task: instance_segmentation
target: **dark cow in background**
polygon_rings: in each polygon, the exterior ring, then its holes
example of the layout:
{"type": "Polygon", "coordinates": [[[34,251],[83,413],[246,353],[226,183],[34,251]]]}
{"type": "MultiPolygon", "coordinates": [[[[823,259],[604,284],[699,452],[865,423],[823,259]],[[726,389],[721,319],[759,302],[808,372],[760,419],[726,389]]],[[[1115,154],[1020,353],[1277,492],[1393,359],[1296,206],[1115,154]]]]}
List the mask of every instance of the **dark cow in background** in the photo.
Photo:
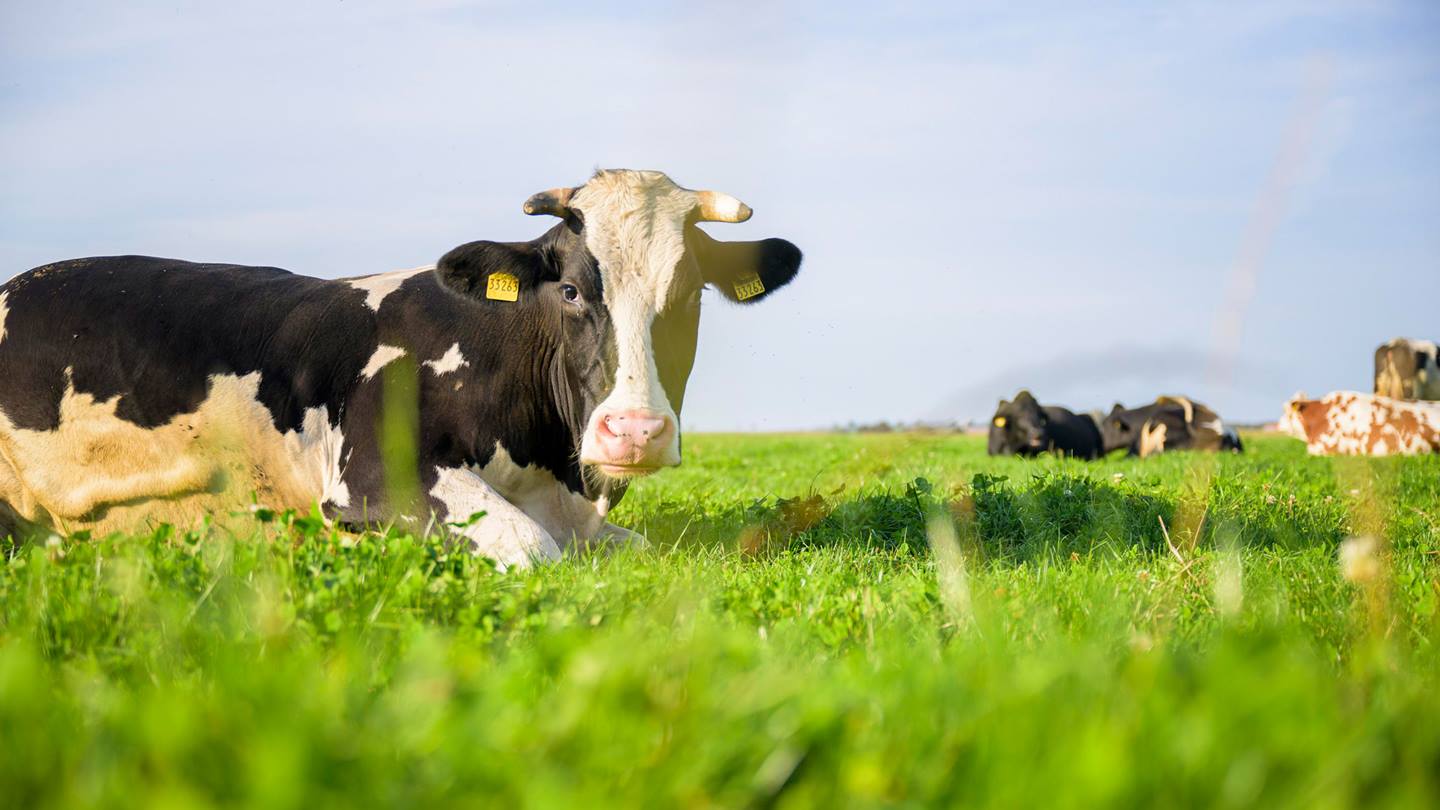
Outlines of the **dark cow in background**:
{"type": "Polygon", "coordinates": [[[1101,455],[1103,446],[1101,433],[1093,418],[1085,415],[1078,415],[1060,406],[1041,406],[1028,390],[1021,390],[1012,401],[1001,400],[990,423],[988,450],[990,455],[1034,456],[1047,451],[1092,460],[1101,455]]]}
{"type": "Polygon", "coordinates": [[[354,524],[434,517],[455,524],[473,549],[509,567],[557,557],[570,544],[640,539],[605,520],[632,477],[680,463],[680,410],[695,354],[702,287],[711,286],[732,302],[755,303],[792,280],[802,259],[799,249],[784,240],[717,242],[697,222],[744,222],[751,209],[727,194],[681,188],[659,171],[600,171],[582,186],[534,194],[525,212],[555,216],[559,222],[531,242],[471,242],[449,251],[433,267],[334,281],[297,276],[283,270],[132,256],[81,259],[42,266],[0,286],[0,523],[102,533],[162,521],[187,524],[242,508],[255,498],[268,507],[306,509],[318,502],[328,517],[354,524]],[[385,469],[380,422],[387,413],[414,429],[413,470],[385,469]],[[408,477],[420,486],[415,500],[401,499],[395,482],[408,477]]]}
{"type": "Polygon", "coordinates": [[[1440,400],[1440,368],[1437,364],[1437,345],[1433,341],[1395,338],[1376,349],[1374,361],[1374,393],[1379,396],[1395,399],[1440,400]]]}
{"type": "Polygon", "coordinates": [[[1183,396],[1161,396],[1153,403],[1139,408],[1127,409],[1117,402],[1102,422],[1105,454],[1123,448],[1131,455],[1144,457],[1171,450],[1230,451],[1240,453],[1243,449],[1238,433],[1226,426],[1214,411],[1202,404],[1183,396]]]}

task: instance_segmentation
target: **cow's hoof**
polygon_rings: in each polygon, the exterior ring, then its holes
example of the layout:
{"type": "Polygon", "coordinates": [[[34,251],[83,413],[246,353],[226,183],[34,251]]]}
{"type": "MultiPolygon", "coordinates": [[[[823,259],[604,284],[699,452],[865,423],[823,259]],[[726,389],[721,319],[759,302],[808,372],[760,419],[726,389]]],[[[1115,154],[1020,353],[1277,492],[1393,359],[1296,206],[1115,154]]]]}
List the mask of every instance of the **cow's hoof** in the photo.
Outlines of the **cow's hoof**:
{"type": "Polygon", "coordinates": [[[639,533],[607,522],[602,529],[600,535],[604,544],[613,548],[625,547],[637,549],[647,549],[650,545],[646,537],[639,533]]]}

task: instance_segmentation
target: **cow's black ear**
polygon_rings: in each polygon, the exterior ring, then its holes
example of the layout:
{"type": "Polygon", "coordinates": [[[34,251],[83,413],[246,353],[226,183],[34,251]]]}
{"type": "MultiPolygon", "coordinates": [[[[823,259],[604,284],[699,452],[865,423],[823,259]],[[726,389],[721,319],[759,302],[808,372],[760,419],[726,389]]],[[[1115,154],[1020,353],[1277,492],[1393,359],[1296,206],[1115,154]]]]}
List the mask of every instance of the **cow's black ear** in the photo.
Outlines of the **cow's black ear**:
{"type": "MultiPolygon", "coordinates": [[[[435,272],[442,285],[457,293],[470,297],[484,299],[491,288],[490,277],[495,274],[507,274],[514,279],[498,279],[493,288],[495,294],[488,297],[505,296],[505,291],[518,291],[534,285],[540,278],[544,259],[542,253],[533,242],[505,243],[478,241],[456,247],[444,255],[438,263],[435,272]]],[[[507,300],[506,296],[497,300],[507,300]]]]}
{"type": "Polygon", "coordinates": [[[698,228],[690,228],[689,242],[706,283],[711,284],[732,302],[755,303],[790,282],[797,274],[803,257],[800,249],[788,241],[776,238],[754,241],[731,242],[716,240],[698,228]]]}

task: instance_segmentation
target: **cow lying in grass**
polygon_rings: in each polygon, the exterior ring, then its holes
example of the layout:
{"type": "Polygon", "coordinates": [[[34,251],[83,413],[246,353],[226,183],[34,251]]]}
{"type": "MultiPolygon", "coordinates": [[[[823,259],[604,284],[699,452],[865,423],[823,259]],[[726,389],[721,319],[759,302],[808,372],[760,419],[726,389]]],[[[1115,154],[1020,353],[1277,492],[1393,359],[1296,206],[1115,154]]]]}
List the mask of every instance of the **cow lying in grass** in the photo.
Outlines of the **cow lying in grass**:
{"type": "Polygon", "coordinates": [[[306,510],[317,504],[328,518],[353,524],[436,518],[455,527],[468,547],[509,567],[556,558],[570,545],[639,540],[605,518],[633,478],[681,463],[680,412],[695,353],[703,287],[746,306],[763,300],[797,275],[802,253],[784,239],[725,242],[710,237],[699,222],[744,222],[752,210],[730,194],[681,188],[659,171],[608,170],[580,185],[537,193],[524,204],[525,213],[555,217],[553,225],[528,242],[475,241],[453,248],[430,267],[338,280],[309,278],[278,269],[131,256],[79,259],[39,267],[0,286],[0,537],[17,528],[104,533],[162,521],[188,525],[242,509],[255,498],[265,506],[306,510]]]}
{"type": "Polygon", "coordinates": [[[1243,448],[1237,432],[1225,425],[1219,416],[1207,406],[1182,396],[1162,396],[1153,403],[1139,408],[1127,409],[1117,402],[1101,425],[1105,453],[1125,448],[1130,455],[1144,457],[1171,450],[1227,451],[1240,452],[1243,448]]]}
{"type": "Polygon", "coordinates": [[[1336,391],[1316,400],[1310,399],[1302,392],[1287,402],[1277,428],[1283,432],[1305,441],[1310,455],[1410,455],[1440,452],[1440,403],[1403,400],[1350,391],[1336,391]]]}
{"type": "Polygon", "coordinates": [[[1094,419],[1086,415],[1079,415],[1061,406],[1041,406],[1028,390],[1021,390],[1013,401],[1001,400],[989,426],[988,451],[990,455],[1033,456],[1048,452],[1088,459],[1098,458],[1102,453],[1103,443],[1100,431],[1094,419]]]}

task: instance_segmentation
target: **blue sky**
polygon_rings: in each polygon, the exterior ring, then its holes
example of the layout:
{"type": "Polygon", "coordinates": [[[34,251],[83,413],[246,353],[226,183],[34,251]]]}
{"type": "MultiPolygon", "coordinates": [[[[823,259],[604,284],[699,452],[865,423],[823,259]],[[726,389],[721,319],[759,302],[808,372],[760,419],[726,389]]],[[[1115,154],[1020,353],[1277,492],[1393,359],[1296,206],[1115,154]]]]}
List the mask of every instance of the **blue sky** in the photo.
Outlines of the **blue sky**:
{"type": "Polygon", "coordinates": [[[1019,386],[1080,409],[1188,392],[1235,419],[1274,418],[1290,393],[1368,387],[1372,348],[1396,334],[1440,338],[1440,3],[1330,2],[1123,4],[910,3],[624,4],[622,11],[575,10],[575,4],[425,2],[355,3],[4,3],[0,20],[0,280],[56,258],[131,252],[278,266],[328,278],[422,265],[469,239],[529,239],[547,226],[519,213],[531,191],[582,181],[595,166],[660,168],[683,184],[729,191],[756,208],[749,224],[708,226],[718,238],[788,237],[807,252],[795,285],[762,305],[740,309],[711,298],[684,416],[690,429],[789,429],[878,420],[981,419],[1019,386]]]}

